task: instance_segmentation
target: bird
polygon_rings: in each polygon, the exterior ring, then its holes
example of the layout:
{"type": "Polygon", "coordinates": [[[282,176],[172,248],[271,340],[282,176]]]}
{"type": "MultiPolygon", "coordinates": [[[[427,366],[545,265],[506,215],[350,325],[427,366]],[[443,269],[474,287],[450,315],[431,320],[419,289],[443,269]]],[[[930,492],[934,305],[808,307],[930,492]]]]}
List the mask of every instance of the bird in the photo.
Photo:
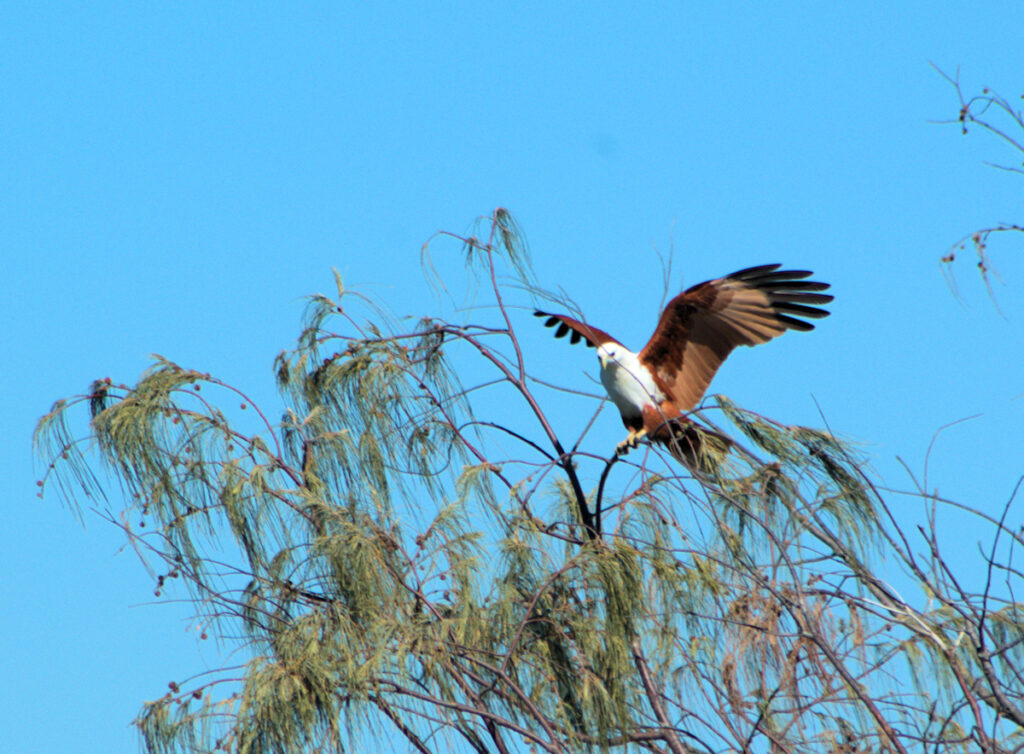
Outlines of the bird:
{"type": "Polygon", "coordinates": [[[690,468],[697,467],[706,448],[704,438],[709,434],[728,447],[732,442],[717,433],[697,429],[686,415],[697,407],[719,367],[736,346],[752,346],[768,342],[788,330],[809,331],[815,327],[808,319],[821,319],[831,313],[819,307],[835,299],[825,292],[831,284],[807,280],[813,273],[806,270],[782,270],[779,263],[750,267],[692,286],[670,300],[662,312],[652,337],[637,354],[606,332],[569,316],[537,310],[533,315],[547,318],[543,325],[556,328],[554,335],[559,338],[571,333],[570,342],[596,347],[602,384],[618,410],[629,435],[616,446],[616,456],[624,455],[645,439],[667,448],[672,456],[690,468]]]}

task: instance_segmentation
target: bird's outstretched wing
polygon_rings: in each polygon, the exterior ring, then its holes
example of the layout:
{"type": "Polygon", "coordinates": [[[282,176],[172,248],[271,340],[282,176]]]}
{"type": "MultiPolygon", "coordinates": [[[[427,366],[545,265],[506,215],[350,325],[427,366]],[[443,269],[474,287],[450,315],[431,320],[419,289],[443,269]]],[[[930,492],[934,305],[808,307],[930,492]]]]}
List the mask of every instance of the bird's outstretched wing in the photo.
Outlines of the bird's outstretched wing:
{"type": "Polygon", "coordinates": [[[547,313],[542,311],[535,311],[534,316],[549,318],[543,323],[547,327],[557,327],[555,337],[560,338],[571,332],[570,343],[575,344],[583,340],[590,348],[609,342],[618,343],[620,342],[606,332],[564,315],[547,313]]]}
{"type": "Polygon", "coordinates": [[[770,264],[744,269],[724,277],[693,286],[670,301],[662,314],[654,334],[639,354],[639,358],[663,385],[680,411],[689,411],[697,405],[722,362],[736,346],[764,343],[790,329],[806,331],[814,329],[814,325],[801,318],[823,318],[830,313],[814,306],[831,302],[834,297],[820,292],[829,289],[829,284],[805,280],[812,272],[797,270],[779,270],[781,264],[770,264]]]}

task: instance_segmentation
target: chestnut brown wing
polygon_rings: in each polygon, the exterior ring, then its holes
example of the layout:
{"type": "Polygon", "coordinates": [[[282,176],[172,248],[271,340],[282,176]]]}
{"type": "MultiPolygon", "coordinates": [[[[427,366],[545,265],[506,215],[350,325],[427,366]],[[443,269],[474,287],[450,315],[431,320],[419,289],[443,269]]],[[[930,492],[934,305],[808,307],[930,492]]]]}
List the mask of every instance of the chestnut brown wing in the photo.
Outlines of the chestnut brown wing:
{"type": "Polygon", "coordinates": [[[665,387],[680,411],[690,410],[697,405],[721,364],[736,346],[764,343],[790,329],[806,331],[814,329],[814,325],[804,320],[826,317],[830,312],[817,307],[833,300],[833,296],[822,293],[830,284],[805,280],[813,273],[800,270],[779,270],[781,264],[768,264],[741,270],[725,277],[695,285],[670,301],[662,314],[654,334],[639,355],[640,361],[649,367],[665,387]]]}
{"type": "Polygon", "coordinates": [[[549,318],[543,323],[547,327],[556,327],[555,337],[560,338],[570,333],[570,343],[575,344],[583,340],[587,346],[593,347],[609,342],[620,343],[606,332],[564,315],[535,311],[533,316],[549,318]]]}

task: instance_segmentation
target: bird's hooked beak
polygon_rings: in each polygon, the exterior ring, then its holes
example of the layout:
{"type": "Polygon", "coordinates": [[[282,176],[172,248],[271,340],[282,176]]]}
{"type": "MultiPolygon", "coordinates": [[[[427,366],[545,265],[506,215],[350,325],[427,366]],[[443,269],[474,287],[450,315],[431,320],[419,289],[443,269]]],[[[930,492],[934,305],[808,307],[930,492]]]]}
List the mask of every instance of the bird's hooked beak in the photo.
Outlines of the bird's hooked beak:
{"type": "Polygon", "coordinates": [[[607,369],[609,362],[611,358],[607,350],[606,350],[603,345],[597,348],[597,353],[602,369],[607,369]]]}

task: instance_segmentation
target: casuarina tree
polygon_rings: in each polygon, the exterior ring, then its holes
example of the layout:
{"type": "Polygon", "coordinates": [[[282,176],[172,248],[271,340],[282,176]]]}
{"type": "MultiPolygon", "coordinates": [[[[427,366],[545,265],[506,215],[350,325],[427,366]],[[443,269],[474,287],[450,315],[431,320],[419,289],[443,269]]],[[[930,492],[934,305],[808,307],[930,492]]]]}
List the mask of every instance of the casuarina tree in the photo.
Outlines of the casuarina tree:
{"type": "MultiPolygon", "coordinates": [[[[642,438],[626,456],[595,436],[594,423],[610,421],[607,398],[572,369],[554,369],[544,355],[556,348],[531,311],[572,305],[534,281],[521,234],[505,209],[481,221],[479,238],[440,234],[424,251],[465,254],[472,305],[408,320],[338,282],[335,296],[312,296],[298,344],[275,361],[281,405],[255,405],[244,388],[161,358],[133,385],[98,379],[84,395],[57,403],[39,423],[35,442],[46,467],[41,483],[76,507],[108,495],[112,519],[157,576],[157,589],[188,597],[205,632],[235,651],[222,669],[172,681],[169,692],[143,706],[137,721],[146,750],[263,752],[392,749],[422,752],[604,751],[725,752],[1011,751],[1020,748],[1024,717],[1024,612],[1014,599],[1021,579],[1013,556],[1023,537],[1007,512],[961,511],[990,527],[978,583],[954,571],[930,520],[902,526],[891,511],[906,499],[877,489],[857,451],[826,428],[796,426],[746,410],[721,396],[706,399],[688,415],[703,436],[727,438],[689,465],[642,438]]],[[[455,288],[424,265],[443,298],[455,288]]],[[[957,505],[918,491],[933,508],[957,505]]]]}

